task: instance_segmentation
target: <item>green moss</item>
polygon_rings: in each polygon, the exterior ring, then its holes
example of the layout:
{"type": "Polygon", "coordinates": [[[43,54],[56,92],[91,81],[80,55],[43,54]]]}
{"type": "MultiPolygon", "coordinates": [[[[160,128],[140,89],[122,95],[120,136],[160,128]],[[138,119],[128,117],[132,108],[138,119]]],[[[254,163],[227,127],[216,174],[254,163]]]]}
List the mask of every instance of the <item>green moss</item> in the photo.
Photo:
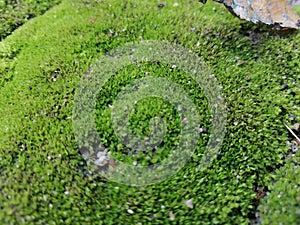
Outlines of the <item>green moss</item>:
{"type": "Polygon", "coordinates": [[[292,159],[288,160],[287,165],[279,170],[276,174],[276,183],[270,187],[270,191],[267,196],[262,202],[259,208],[261,213],[262,219],[262,224],[291,224],[295,225],[299,223],[300,217],[299,206],[300,208],[300,199],[299,190],[300,192],[299,184],[299,157],[293,157],[292,159]]]}
{"type": "MultiPolygon", "coordinates": [[[[135,79],[142,79],[148,72],[152,76],[165,77],[172,78],[172,80],[181,85],[197,107],[197,112],[203,112],[200,117],[201,125],[206,128],[209,134],[210,115],[205,112],[209,110],[207,102],[197,83],[191,79],[191,77],[177,69],[171,69],[170,65],[165,65],[161,63],[152,62],[154,63],[141,64],[127,67],[114,76],[109,79],[99,94],[98,109],[96,113],[97,117],[98,132],[101,138],[101,142],[108,146],[111,152],[121,152],[126,155],[127,148],[118,139],[113,128],[111,114],[111,109],[107,106],[112,105],[118,94],[125,86],[129,84],[135,79]]],[[[146,98],[138,102],[133,109],[136,111],[129,116],[130,127],[135,133],[144,138],[150,135],[149,124],[153,117],[158,117],[164,119],[167,131],[163,138],[161,146],[148,152],[147,155],[141,154],[135,156],[131,155],[126,159],[131,163],[135,161],[147,165],[161,161],[167,157],[177,146],[179,137],[181,130],[180,118],[175,107],[167,101],[162,98],[146,98]]],[[[199,147],[203,153],[208,137],[201,135],[200,139],[202,144],[199,143],[199,147]]]]}
{"type": "MultiPolygon", "coordinates": [[[[167,5],[159,9],[154,1],[94,1],[65,1],[42,16],[31,20],[0,43],[1,64],[0,91],[0,115],[2,119],[0,126],[0,158],[1,177],[0,216],[1,224],[85,224],[248,224],[251,218],[255,196],[255,188],[269,186],[273,176],[271,172],[283,163],[284,155],[289,149],[286,145],[289,136],[282,122],[287,120],[289,113],[299,117],[299,59],[300,33],[296,32],[287,36],[280,36],[268,30],[234,18],[224,7],[216,3],[200,4],[196,1],[178,1],[179,7],[173,6],[174,1],[166,1],[167,5]],[[220,154],[211,166],[203,172],[198,171],[199,165],[206,139],[199,143],[197,151],[188,164],[174,176],[161,183],[139,188],[126,186],[83,175],[85,162],[79,154],[72,125],[72,113],[74,94],[80,79],[103,53],[129,42],[143,40],[166,40],[180,44],[198,54],[207,63],[222,86],[228,110],[227,130],[220,154]],[[183,202],[193,198],[194,209],[189,209],[183,202]],[[175,213],[175,219],[170,221],[169,212],[175,213]],[[283,90],[282,83],[288,84],[288,88],[283,90]],[[133,210],[134,214],[128,214],[127,209],[133,210]]],[[[155,65],[142,64],[140,68],[133,67],[123,71],[108,83],[104,102],[99,102],[99,112],[107,113],[105,105],[109,104],[114,93],[120,90],[119,86],[130,82],[143,69],[160,71],[155,65]]],[[[138,133],[147,134],[148,121],[143,118],[155,115],[155,110],[131,118],[138,133]]],[[[200,89],[190,93],[200,108],[206,109],[204,96],[200,89]]],[[[170,77],[184,87],[188,84],[185,77],[179,70],[170,77]]],[[[150,101],[138,106],[137,110],[161,106],[162,102],[150,101]]],[[[165,110],[174,123],[169,126],[176,128],[176,115],[171,107],[165,110]]],[[[102,137],[107,143],[116,145],[113,136],[102,137]]],[[[101,117],[107,124],[98,130],[109,128],[109,117],[101,117]]],[[[175,135],[166,141],[171,145],[177,140],[175,135]]],[[[285,187],[285,183],[273,187],[277,190],[285,187]]],[[[204,114],[205,124],[209,125],[208,116],[204,114]]],[[[289,220],[298,221],[297,215],[289,220]]]]}
{"type": "Polygon", "coordinates": [[[25,23],[30,19],[40,15],[47,11],[51,7],[60,3],[60,0],[40,0],[36,1],[28,0],[19,0],[21,1],[12,0],[4,1],[6,0],[1,0],[0,3],[0,41],[4,39],[5,37],[9,35],[17,28],[25,23]]]}

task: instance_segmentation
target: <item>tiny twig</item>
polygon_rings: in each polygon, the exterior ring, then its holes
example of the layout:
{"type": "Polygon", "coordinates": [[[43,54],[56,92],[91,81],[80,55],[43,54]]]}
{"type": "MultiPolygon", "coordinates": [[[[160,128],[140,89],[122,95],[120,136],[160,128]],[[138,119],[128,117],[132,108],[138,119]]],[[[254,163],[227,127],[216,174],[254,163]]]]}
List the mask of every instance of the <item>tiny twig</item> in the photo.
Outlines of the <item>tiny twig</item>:
{"type": "Polygon", "coordinates": [[[299,145],[300,145],[300,138],[294,133],[292,129],[291,129],[284,123],[285,126],[288,130],[294,137],[299,145]]]}

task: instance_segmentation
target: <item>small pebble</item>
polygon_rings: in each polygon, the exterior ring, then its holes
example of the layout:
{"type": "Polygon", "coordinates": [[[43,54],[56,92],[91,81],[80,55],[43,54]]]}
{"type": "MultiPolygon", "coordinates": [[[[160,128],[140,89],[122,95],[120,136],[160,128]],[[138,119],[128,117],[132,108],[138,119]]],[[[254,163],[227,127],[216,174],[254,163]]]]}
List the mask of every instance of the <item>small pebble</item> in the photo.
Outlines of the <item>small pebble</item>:
{"type": "Polygon", "coordinates": [[[186,119],[185,117],[182,121],[182,123],[186,124],[188,121],[187,117],[186,119]]]}
{"type": "Polygon", "coordinates": [[[287,117],[291,118],[289,119],[292,120],[292,121],[297,119],[297,117],[292,114],[291,114],[287,117]]]}

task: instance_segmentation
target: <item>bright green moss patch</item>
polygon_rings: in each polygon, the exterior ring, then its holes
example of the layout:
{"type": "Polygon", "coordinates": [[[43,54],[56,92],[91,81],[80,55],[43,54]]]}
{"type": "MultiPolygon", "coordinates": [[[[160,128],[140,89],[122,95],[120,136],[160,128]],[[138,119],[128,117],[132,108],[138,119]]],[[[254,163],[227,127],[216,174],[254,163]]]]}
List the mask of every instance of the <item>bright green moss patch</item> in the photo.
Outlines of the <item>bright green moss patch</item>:
{"type": "Polygon", "coordinates": [[[176,108],[161,96],[159,97],[146,98],[138,102],[134,108],[135,111],[129,117],[130,128],[143,139],[148,137],[151,132],[149,129],[149,123],[155,116],[165,120],[166,133],[158,136],[164,137],[157,149],[151,149],[144,154],[131,152],[131,154],[128,154],[128,148],[121,143],[116,135],[116,131],[113,127],[111,114],[112,110],[109,106],[113,107],[113,103],[120,91],[127,85],[131,83],[136,79],[142,79],[147,73],[154,77],[163,77],[170,78],[181,86],[195,104],[198,112],[202,112],[199,118],[202,127],[206,129],[206,134],[200,134],[199,149],[202,148],[198,153],[202,153],[207,143],[210,123],[209,107],[204,95],[198,85],[186,74],[176,69],[171,69],[170,65],[165,65],[161,63],[152,62],[154,63],[140,64],[127,67],[114,76],[108,81],[99,94],[97,117],[98,132],[101,137],[101,142],[108,146],[111,152],[121,152],[128,155],[127,159],[130,163],[137,162],[145,166],[159,162],[166,158],[178,146],[181,130],[181,121],[176,108]]]}
{"type": "MultiPolygon", "coordinates": [[[[95,1],[65,1],[54,9],[24,25],[0,43],[1,64],[0,91],[0,137],[0,164],[1,172],[0,219],[1,224],[207,224],[248,224],[253,219],[257,187],[265,188],[270,185],[275,167],[283,165],[285,153],[289,151],[286,141],[290,139],[282,121],[288,121],[290,114],[297,116],[296,123],[300,117],[299,76],[300,72],[299,59],[300,33],[296,32],[287,36],[280,36],[233,17],[221,4],[211,3],[204,6],[196,1],[177,1],[178,7],[174,6],[175,1],[167,1],[167,5],[160,9],[151,1],[95,1]],[[106,52],[128,42],[142,40],[165,40],[178,43],[202,57],[222,86],[228,111],[227,130],[219,156],[209,168],[201,172],[199,163],[208,137],[204,135],[189,163],[178,173],[162,183],[139,188],[125,186],[89,176],[75,140],[72,122],[73,99],[79,81],[98,58],[106,52]],[[187,207],[185,201],[192,199],[193,209],[187,207]]],[[[109,108],[114,93],[119,91],[121,86],[140,76],[148,76],[142,71],[151,71],[154,76],[163,72],[187,90],[195,84],[188,82],[188,77],[179,70],[170,72],[168,65],[164,67],[147,63],[125,69],[111,79],[98,101],[98,112],[103,117],[98,117],[99,131],[106,130],[107,134],[100,131],[102,140],[118,154],[122,153],[110,127],[109,108]]],[[[137,105],[137,116],[132,115],[130,122],[137,133],[147,135],[147,127],[150,118],[163,110],[169,118],[171,130],[165,141],[171,147],[176,141],[178,122],[174,108],[163,105],[163,101],[147,99],[137,105]]],[[[199,111],[206,110],[202,115],[204,127],[209,127],[209,112],[201,89],[195,89],[190,93],[199,111]]],[[[155,158],[144,163],[153,163],[165,156],[163,152],[154,152],[155,158]]],[[[279,191],[287,185],[283,182],[273,188],[279,191]]],[[[297,215],[293,214],[290,220],[298,221],[297,215]]],[[[299,182],[298,176],[292,176],[295,182],[299,182]]]]}

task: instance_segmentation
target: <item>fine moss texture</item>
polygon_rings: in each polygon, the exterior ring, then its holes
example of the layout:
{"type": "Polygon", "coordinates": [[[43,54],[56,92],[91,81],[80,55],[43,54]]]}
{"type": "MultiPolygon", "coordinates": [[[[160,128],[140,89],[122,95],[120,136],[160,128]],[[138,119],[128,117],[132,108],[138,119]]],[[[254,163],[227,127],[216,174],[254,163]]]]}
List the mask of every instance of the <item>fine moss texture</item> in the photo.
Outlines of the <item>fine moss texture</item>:
{"type": "MultiPolygon", "coordinates": [[[[300,119],[300,31],[285,34],[277,33],[264,26],[242,21],[232,16],[221,4],[210,2],[204,5],[194,0],[169,0],[158,6],[160,2],[141,0],[93,0],[77,1],[65,0],[42,15],[28,21],[0,42],[0,159],[0,224],[217,224],[249,224],[259,220],[262,224],[300,224],[299,212],[300,196],[298,156],[289,156],[290,148],[286,142],[294,142],[283,123],[292,127],[300,119]],[[193,155],[187,165],[172,177],[160,183],[142,187],[135,187],[123,185],[90,175],[75,139],[72,121],[74,98],[78,84],[98,58],[109,51],[128,42],[138,42],[142,40],[152,40],[173,42],[185,47],[201,57],[221,86],[227,111],[226,133],[218,156],[206,170],[200,171],[199,164],[209,137],[210,125],[210,111],[203,90],[179,68],[156,62],[144,62],[128,66],[112,77],[99,94],[96,113],[97,128],[103,144],[115,154],[118,159],[130,162],[139,161],[144,165],[153,164],[165,158],[177,143],[180,125],[176,111],[168,102],[158,98],[149,98],[136,104],[136,113],[131,115],[129,121],[134,131],[143,137],[147,136],[149,123],[153,116],[165,116],[168,131],[163,142],[164,146],[147,155],[140,154],[134,159],[126,156],[126,149],[117,139],[111,126],[110,108],[117,93],[127,84],[140,77],[164,75],[183,87],[196,105],[204,130],[193,155]],[[268,194],[262,201],[260,191],[268,194]],[[188,207],[187,200],[191,200],[194,207],[188,207]]],[[[60,1],[43,1],[41,6],[39,2],[27,1],[33,5],[30,15],[37,15],[60,1]]],[[[0,31],[0,37],[4,37],[20,24],[6,20],[0,31]]],[[[8,10],[6,15],[13,16],[12,10],[8,10]]]]}

